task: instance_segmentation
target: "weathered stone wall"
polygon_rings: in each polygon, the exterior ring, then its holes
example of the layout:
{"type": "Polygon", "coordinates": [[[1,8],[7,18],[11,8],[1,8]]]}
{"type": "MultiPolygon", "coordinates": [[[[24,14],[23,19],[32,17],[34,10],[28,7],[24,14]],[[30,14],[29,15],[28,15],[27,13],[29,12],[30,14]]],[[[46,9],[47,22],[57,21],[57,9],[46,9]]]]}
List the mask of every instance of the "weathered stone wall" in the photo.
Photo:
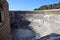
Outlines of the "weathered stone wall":
{"type": "Polygon", "coordinates": [[[18,28],[19,29],[19,28],[23,28],[23,29],[26,28],[26,29],[29,29],[29,27],[32,28],[37,33],[36,36],[39,38],[40,37],[50,34],[50,33],[57,33],[60,34],[60,10],[59,9],[55,9],[55,10],[41,10],[41,11],[10,11],[10,17],[11,17],[11,26],[13,30],[14,28],[18,28]],[[27,22],[27,21],[29,21],[27,22]],[[29,23],[28,23],[29,22],[29,23]],[[13,25],[12,24],[13,24],[13,25]],[[28,25],[28,26],[27,25],[28,25]],[[26,26],[27,26],[27,27],[26,26]]]}
{"type": "MultiPolygon", "coordinates": [[[[0,4],[2,5],[2,10],[0,10],[1,14],[2,21],[0,23],[0,40],[10,40],[10,24],[9,17],[9,13],[8,2],[7,4],[6,0],[0,0],[0,4]]],[[[1,20],[1,19],[0,18],[0,20],[1,20]]]]}

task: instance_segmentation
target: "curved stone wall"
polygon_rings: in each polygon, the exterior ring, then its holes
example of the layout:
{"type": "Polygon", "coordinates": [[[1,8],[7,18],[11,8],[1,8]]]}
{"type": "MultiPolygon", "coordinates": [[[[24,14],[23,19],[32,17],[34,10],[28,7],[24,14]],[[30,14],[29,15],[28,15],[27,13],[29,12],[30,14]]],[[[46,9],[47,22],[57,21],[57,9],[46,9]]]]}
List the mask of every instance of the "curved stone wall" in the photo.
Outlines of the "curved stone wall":
{"type": "MultiPolygon", "coordinates": [[[[30,28],[37,34],[35,35],[37,39],[44,36],[52,33],[56,33],[60,34],[60,10],[58,9],[54,9],[56,10],[48,10],[34,11],[10,11],[10,12],[11,26],[12,30],[19,29],[28,29],[30,28]],[[28,24],[28,22],[29,22],[29,23],[28,24]]],[[[15,32],[16,32],[16,31],[15,30],[15,32]]]]}

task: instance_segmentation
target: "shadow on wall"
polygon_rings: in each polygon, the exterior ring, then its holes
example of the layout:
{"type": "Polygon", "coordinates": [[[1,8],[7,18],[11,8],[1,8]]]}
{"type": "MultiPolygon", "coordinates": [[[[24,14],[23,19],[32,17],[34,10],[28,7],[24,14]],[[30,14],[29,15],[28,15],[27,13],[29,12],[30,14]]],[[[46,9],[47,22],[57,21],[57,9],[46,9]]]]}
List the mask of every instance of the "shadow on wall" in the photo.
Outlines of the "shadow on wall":
{"type": "Polygon", "coordinates": [[[41,39],[36,39],[39,40],[60,40],[60,34],[55,33],[51,33],[51,34],[45,36],[40,38],[41,39]]]}
{"type": "Polygon", "coordinates": [[[28,25],[31,23],[31,22],[25,18],[26,16],[25,14],[24,16],[21,14],[16,13],[16,15],[15,13],[13,17],[12,15],[10,22],[11,20],[11,28],[12,36],[12,40],[60,40],[60,34],[55,33],[51,33],[51,34],[45,36],[38,39],[34,39],[36,38],[36,33],[33,29],[33,28],[28,25]]]}
{"type": "Polygon", "coordinates": [[[15,20],[11,19],[11,32],[12,32],[12,40],[32,40],[32,39],[35,39],[36,36],[36,32],[33,30],[33,28],[28,25],[31,23],[31,22],[24,18],[26,18],[18,14],[15,14],[15,17],[12,18],[15,18],[15,20]],[[13,21],[12,20],[13,20],[13,21]],[[13,22],[14,21],[14,22],[13,22]]]}

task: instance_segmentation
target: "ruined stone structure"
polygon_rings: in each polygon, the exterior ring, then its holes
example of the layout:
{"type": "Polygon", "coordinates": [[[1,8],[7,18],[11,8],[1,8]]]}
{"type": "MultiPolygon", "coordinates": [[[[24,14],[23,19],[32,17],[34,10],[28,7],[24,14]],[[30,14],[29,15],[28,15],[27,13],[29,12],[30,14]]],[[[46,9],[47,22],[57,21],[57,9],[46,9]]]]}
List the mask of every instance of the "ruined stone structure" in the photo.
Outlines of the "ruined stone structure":
{"type": "MultiPolygon", "coordinates": [[[[39,39],[40,37],[43,37],[43,39],[45,38],[43,36],[48,35],[46,38],[49,36],[50,37],[48,34],[51,34],[51,33],[57,33],[57,34],[60,34],[60,9],[54,9],[54,10],[40,10],[40,11],[9,11],[9,8],[8,8],[8,3],[6,2],[6,0],[0,0],[0,40],[11,40],[11,34],[10,34],[10,29],[11,29],[11,33],[12,33],[12,40],[32,40],[32,39],[35,40],[35,39],[39,39]],[[9,17],[9,14],[10,14],[10,17],[9,17]],[[10,19],[9,18],[10,18],[10,19]],[[11,28],[10,28],[11,27],[11,28]]],[[[55,34],[52,34],[55,35],[55,34]]],[[[60,35],[59,35],[60,36],[60,35]]],[[[42,39],[42,38],[41,38],[42,39]]]]}
{"type": "MultiPolygon", "coordinates": [[[[27,29],[30,30],[30,28],[33,29],[31,31],[33,30],[36,33],[35,35],[36,36],[36,39],[40,38],[41,37],[45,36],[45,35],[51,34],[51,33],[57,33],[57,34],[60,34],[60,9],[55,9],[55,10],[40,10],[40,11],[10,11],[10,17],[11,17],[11,27],[12,27],[12,30],[15,30],[14,32],[15,32],[15,35],[12,36],[16,36],[16,34],[19,34],[18,37],[21,37],[19,35],[22,35],[18,33],[21,33],[21,31],[20,32],[18,32],[20,29],[27,29]],[[16,29],[18,29],[17,31],[16,29]]],[[[16,37],[16,38],[18,38],[16,37]]],[[[24,33],[25,34],[25,33],[24,33]]],[[[16,39],[17,40],[17,39],[16,39]]],[[[21,40],[21,39],[20,40],[21,40]]]]}
{"type": "Polygon", "coordinates": [[[10,24],[9,17],[9,13],[8,2],[7,4],[6,0],[0,0],[0,40],[10,40],[10,24]]]}

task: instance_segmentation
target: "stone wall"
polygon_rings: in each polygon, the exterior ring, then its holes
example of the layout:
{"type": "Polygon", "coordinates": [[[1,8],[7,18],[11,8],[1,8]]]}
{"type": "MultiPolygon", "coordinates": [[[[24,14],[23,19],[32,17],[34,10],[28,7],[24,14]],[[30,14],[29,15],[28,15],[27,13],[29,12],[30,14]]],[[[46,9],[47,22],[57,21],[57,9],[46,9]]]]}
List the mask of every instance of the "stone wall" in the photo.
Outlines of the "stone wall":
{"type": "Polygon", "coordinates": [[[7,4],[6,0],[0,0],[1,7],[0,5],[1,9],[0,11],[1,13],[1,19],[0,20],[2,20],[0,23],[0,40],[10,40],[10,24],[9,17],[9,13],[8,2],[7,4]]]}
{"type": "Polygon", "coordinates": [[[35,31],[33,32],[36,32],[36,37],[39,38],[43,36],[47,35],[51,33],[56,33],[60,34],[60,9],[57,9],[53,10],[47,10],[33,11],[10,11],[10,12],[11,26],[12,30],[17,29],[21,28],[19,29],[23,28],[21,29],[28,29],[30,28],[35,31]]]}
{"type": "Polygon", "coordinates": [[[31,40],[32,37],[34,38],[35,37],[37,39],[41,37],[52,33],[57,33],[60,34],[60,9],[54,9],[54,10],[40,10],[40,11],[10,11],[10,13],[9,13],[8,3],[6,2],[6,0],[0,0],[0,6],[1,8],[0,8],[0,12],[1,12],[1,19],[0,20],[2,19],[2,21],[0,22],[0,40],[11,40],[10,27],[11,26],[12,40],[22,40],[23,39],[24,40],[26,38],[26,39],[30,39],[31,40]],[[9,14],[10,14],[10,17],[9,17],[9,14]],[[23,38],[21,39],[21,38],[23,38]],[[10,19],[9,19],[10,18],[10,19]]]}

